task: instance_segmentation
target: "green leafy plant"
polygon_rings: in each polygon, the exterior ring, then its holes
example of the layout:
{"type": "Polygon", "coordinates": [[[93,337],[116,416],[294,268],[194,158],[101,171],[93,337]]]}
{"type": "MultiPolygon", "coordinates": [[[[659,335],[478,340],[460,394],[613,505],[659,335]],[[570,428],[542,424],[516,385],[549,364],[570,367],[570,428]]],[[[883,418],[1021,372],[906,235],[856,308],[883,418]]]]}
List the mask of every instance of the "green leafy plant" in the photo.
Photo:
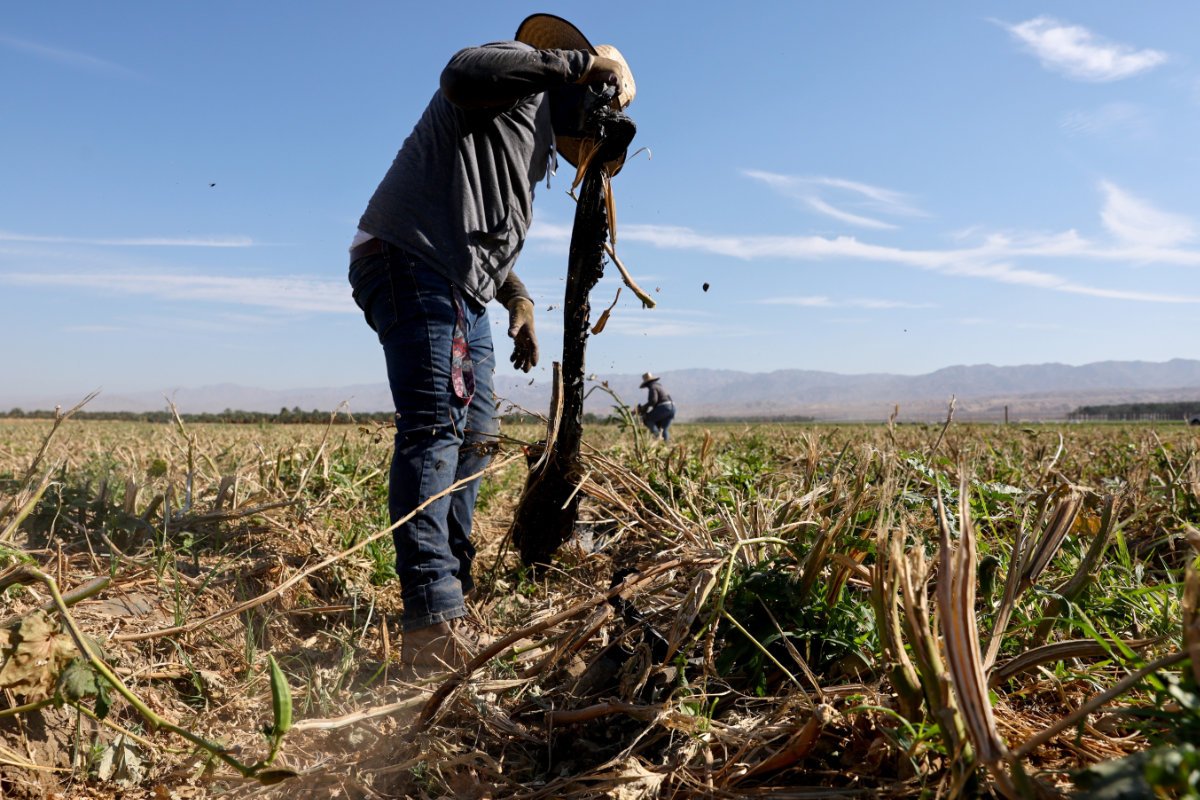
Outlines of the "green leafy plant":
{"type": "Polygon", "coordinates": [[[869,667],[869,654],[875,646],[874,616],[869,604],[857,597],[843,596],[830,605],[822,594],[812,593],[806,596],[799,592],[797,576],[798,562],[787,559],[773,559],[746,570],[732,584],[724,602],[726,613],[740,626],[727,628],[717,664],[722,675],[742,678],[757,693],[764,694],[778,685],[778,664],[791,665],[796,672],[801,668],[793,654],[797,654],[816,675],[857,675],[869,667]]]}

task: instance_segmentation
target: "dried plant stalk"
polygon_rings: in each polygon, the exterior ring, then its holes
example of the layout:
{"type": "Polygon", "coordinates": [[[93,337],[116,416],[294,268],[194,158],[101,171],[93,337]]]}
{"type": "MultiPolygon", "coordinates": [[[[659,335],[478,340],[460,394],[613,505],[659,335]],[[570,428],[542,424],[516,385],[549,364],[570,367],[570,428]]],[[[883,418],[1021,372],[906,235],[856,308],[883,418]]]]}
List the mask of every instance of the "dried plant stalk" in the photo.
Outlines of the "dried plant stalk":
{"type": "Polygon", "coordinates": [[[1093,580],[1094,572],[1108,545],[1116,527],[1115,522],[1119,504],[1114,495],[1107,495],[1104,500],[1104,507],[1099,528],[1092,541],[1087,552],[1072,577],[1057,591],[1056,596],[1049,599],[1044,608],[1041,621],[1031,642],[1031,646],[1037,646],[1045,643],[1051,632],[1070,603],[1076,600],[1093,580]]]}
{"type": "Polygon", "coordinates": [[[607,253],[620,273],[625,284],[638,298],[642,303],[644,308],[653,308],[657,305],[653,298],[638,285],[625,265],[617,255],[614,248],[611,244],[605,243],[605,249],[607,253]]]}
{"type": "Polygon", "coordinates": [[[900,566],[904,558],[903,547],[907,534],[902,525],[899,529],[891,530],[881,527],[877,534],[877,558],[871,583],[871,596],[884,657],[887,663],[893,689],[896,693],[901,713],[907,720],[914,721],[920,719],[922,695],[919,675],[905,647],[900,612],[900,598],[902,591],[899,584],[900,566]]]}
{"type": "Polygon", "coordinates": [[[944,501],[938,502],[938,518],[940,537],[940,571],[938,581],[939,619],[952,685],[966,728],[979,759],[992,771],[1008,758],[1008,748],[998,732],[988,692],[980,649],[975,608],[976,562],[976,539],[969,506],[969,485],[963,469],[959,494],[959,546],[953,547],[944,501]]]}
{"type": "MultiPolygon", "coordinates": [[[[1000,686],[1013,677],[1042,665],[1068,658],[1106,658],[1111,656],[1111,649],[1104,644],[1091,639],[1078,639],[1053,643],[1032,649],[1001,663],[991,670],[988,679],[989,687],[1000,686]]],[[[1157,638],[1123,640],[1123,644],[1133,650],[1139,650],[1161,641],[1157,638]]]]}
{"type": "Polygon", "coordinates": [[[1042,527],[1052,497],[1046,496],[1042,500],[1034,528],[1043,531],[1032,545],[1023,520],[1014,542],[1006,575],[1005,591],[998,609],[983,661],[984,670],[990,669],[995,663],[1013,610],[1021,595],[1031,587],[1057,552],[1081,510],[1084,496],[1082,491],[1073,486],[1068,488],[1050,515],[1050,520],[1042,527]]]}
{"type": "Polygon", "coordinates": [[[824,708],[818,706],[802,727],[776,752],[756,765],[743,775],[738,777],[733,783],[790,767],[808,755],[815,746],[827,721],[828,713],[824,708]]]}
{"type": "Polygon", "coordinates": [[[668,650],[663,663],[669,663],[676,653],[689,633],[703,606],[717,582],[717,566],[703,571],[696,576],[667,634],[668,650]]]}
{"type": "Polygon", "coordinates": [[[1081,509],[1084,495],[1077,487],[1070,486],[1066,489],[1065,493],[1056,506],[1050,521],[1035,545],[1022,571],[1021,582],[1022,591],[1033,585],[1059,549],[1065,537],[1072,527],[1081,509]]]}
{"type": "Polygon", "coordinates": [[[1182,608],[1183,635],[1184,647],[1190,658],[1192,672],[1198,685],[1200,685],[1200,569],[1195,561],[1188,566],[1185,581],[1185,587],[1181,604],[1182,608]]]}
{"type": "Polygon", "coordinates": [[[899,564],[898,577],[904,604],[905,635],[911,646],[914,661],[930,716],[939,722],[949,752],[964,753],[965,735],[959,715],[955,712],[945,667],[939,652],[930,616],[926,587],[929,577],[929,565],[921,549],[913,549],[899,564]]]}
{"type": "Polygon", "coordinates": [[[1013,542],[1005,583],[1004,593],[996,614],[983,663],[986,671],[992,667],[999,652],[1011,615],[1021,592],[1021,578],[1028,539],[1026,524],[1028,513],[1026,509],[1013,542]]]}

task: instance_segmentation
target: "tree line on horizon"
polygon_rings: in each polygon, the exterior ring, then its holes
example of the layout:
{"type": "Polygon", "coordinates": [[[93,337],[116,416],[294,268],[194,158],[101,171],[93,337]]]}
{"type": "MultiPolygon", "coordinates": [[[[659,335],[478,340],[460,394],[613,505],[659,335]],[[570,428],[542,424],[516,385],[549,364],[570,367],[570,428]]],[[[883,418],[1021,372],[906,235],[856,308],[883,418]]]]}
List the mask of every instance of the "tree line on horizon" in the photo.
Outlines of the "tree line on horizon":
{"type": "MultiPolygon", "coordinates": [[[[277,412],[264,412],[227,409],[220,412],[178,413],[179,418],[188,423],[267,424],[328,424],[332,418],[338,424],[373,422],[386,423],[392,421],[393,412],[371,412],[351,414],[347,412],[334,412],[317,410],[305,411],[297,407],[289,408],[283,407],[277,412]]],[[[76,419],[86,420],[167,423],[173,421],[176,415],[169,408],[153,411],[94,411],[80,410],[73,415],[76,419]]],[[[42,409],[26,411],[20,408],[14,408],[6,412],[0,412],[0,418],[13,419],[54,419],[58,411],[42,409]]]]}
{"type": "MultiPolygon", "coordinates": [[[[179,413],[178,417],[185,423],[244,424],[325,424],[332,422],[336,424],[389,424],[393,422],[394,412],[369,412],[357,413],[314,410],[305,411],[296,406],[290,409],[284,407],[278,412],[263,412],[226,409],[220,412],[179,413]]],[[[78,411],[72,417],[83,420],[137,422],[166,424],[174,421],[176,414],[169,409],[152,411],[78,411]]],[[[55,410],[26,410],[14,408],[7,411],[0,411],[0,419],[53,420],[59,412],[55,410]]],[[[506,422],[513,424],[525,423],[544,424],[544,420],[527,413],[510,414],[500,417],[506,422]]],[[[586,424],[610,424],[618,421],[616,417],[602,417],[590,412],[583,415],[586,424]]]]}
{"type": "Polygon", "coordinates": [[[1068,414],[1068,421],[1163,421],[1180,420],[1190,422],[1200,417],[1200,400],[1193,401],[1159,402],[1138,402],[1084,406],[1080,406],[1068,414]]]}
{"type": "MultiPolygon", "coordinates": [[[[266,412],[226,409],[220,412],[179,413],[179,418],[188,423],[243,424],[329,424],[353,424],[358,423],[391,424],[393,412],[376,412],[350,413],[282,407],[278,412],[266,412]]],[[[1080,406],[1068,413],[1067,419],[1074,422],[1095,421],[1200,421],[1200,400],[1193,402],[1129,403],[1080,406]]],[[[82,420],[169,423],[176,416],[169,408],[155,411],[79,411],[73,416],[82,420]]],[[[783,414],[763,416],[712,415],[698,417],[692,421],[699,424],[744,423],[810,423],[817,420],[813,416],[783,414]]],[[[13,408],[7,411],[0,411],[0,419],[53,420],[58,412],[54,410],[13,408]]],[[[500,418],[511,424],[539,424],[545,421],[529,413],[508,413],[500,418]]],[[[602,416],[588,412],[583,416],[586,424],[617,424],[623,420],[614,415],[602,416]]]]}

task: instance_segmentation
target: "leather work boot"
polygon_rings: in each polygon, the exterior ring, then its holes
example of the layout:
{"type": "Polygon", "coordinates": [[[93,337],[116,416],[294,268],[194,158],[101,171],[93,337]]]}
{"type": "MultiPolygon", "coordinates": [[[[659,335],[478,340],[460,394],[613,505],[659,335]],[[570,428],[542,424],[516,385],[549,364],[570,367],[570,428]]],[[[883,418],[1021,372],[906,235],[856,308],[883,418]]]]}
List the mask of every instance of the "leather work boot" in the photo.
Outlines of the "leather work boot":
{"type": "Polygon", "coordinates": [[[484,627],[475,619],[470,615],[454,619],[450,623],[457,637],[467,645],[471,652],[472,656],[482,651],[496,642],[497,638],[488,633],[484,627]]]}
{"type": "Polygon", "coordinates": [[[466,644],[459,636],[450,622],[442,622],[432,625],[406,631],[402,634],[401,657],[401,673],[404,680],[419,681],[458,669],[467,663],[470,657],[466,644]]]}

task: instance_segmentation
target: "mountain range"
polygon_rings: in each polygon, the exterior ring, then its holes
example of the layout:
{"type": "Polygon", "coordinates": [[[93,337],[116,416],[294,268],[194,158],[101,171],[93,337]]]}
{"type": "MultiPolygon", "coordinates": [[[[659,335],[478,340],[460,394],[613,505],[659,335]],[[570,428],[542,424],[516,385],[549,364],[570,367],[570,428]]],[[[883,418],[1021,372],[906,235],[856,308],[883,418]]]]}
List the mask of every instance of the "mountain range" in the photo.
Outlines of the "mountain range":
{"type": "MultiPolygon", "coordinates": [[[[804,416],[833,420],[883,420],[899,405],[901,420],[943,419],[951,396],[956,398],[956,419],[1003,419],[1006,406],[1013,420],[1061,419],[1078,405],[1133,402],[1195,401],[1200,413],[1200,360],[1174,359],[1166,362],[1106,361],[1076,366],[1053,363],[1017,366],[969,365],[952,366],[922,375],[874,373],[853,375],[807,370],[780,370],[764,373],[685,368],[661,374],[662,383],[676,402],[680,422],[701,417],[759,417],[804,416]]],[[[331,410],[344,403],[351,412],[387,411],[391,408],[390,394],[385,383],[275,390],[228,384],[131,392],[104,392],[87,406],[92,411],[145,411],[165,408],[169,397],[185,413],[219,412],[226,409],[270,412],[285,408],[331,410]]],[[[502,411],[514,408],[544,413],[549,403],[549,380],[518,375],[497,375],[496,388],[502,411]]],[[[603,415],[615,404],[614,397],[598,387],[603,385],[628,405],[643,400],[640,375],[589,375],[587,410],[603,415]]],[[[23,396],[0,388],[0,408],[41,409],[73,405],[80,397],[23,396]]]]}

